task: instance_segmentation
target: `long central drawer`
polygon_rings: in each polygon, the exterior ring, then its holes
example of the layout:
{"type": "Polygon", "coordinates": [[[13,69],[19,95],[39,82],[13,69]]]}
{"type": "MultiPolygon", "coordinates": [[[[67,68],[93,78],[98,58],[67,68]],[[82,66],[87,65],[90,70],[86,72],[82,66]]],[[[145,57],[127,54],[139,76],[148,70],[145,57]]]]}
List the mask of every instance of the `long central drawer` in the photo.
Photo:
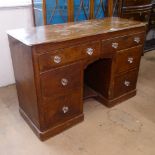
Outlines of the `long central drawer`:
{"type": "Polygon", "coordinates": [[[95,41],[91,42],[79,45],[74,46],[61,49],[49,52],[50,53],[46,53],[39,56],[39,67],[41,72],[51,69],[55,67],[58,67],[63,65],[66,64],[77,61],[83,59],[90,59],[100,55],[100,45],[99,41],[95,41]]]}

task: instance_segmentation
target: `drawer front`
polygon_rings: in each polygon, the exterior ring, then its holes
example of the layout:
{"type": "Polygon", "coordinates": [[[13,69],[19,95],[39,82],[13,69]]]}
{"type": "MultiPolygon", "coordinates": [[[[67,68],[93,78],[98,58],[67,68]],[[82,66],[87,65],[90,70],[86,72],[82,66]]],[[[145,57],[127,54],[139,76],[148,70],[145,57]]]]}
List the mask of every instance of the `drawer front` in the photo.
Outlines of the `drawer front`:
{"type": "Polygon", "coordinates": [[[52,70],[44,73],[40,75],[41,86],[42,94],[43,98],[46,98],[51,96],[63,94],[67,93],[73,89],[74,89],[78,87],[82,87],[83,81],[83,72],[82,63],[80,62],[78,63],[76,63],[66,66],[55,69],[52,70]]]}
{"type": "Polygon", "coordinates": [[[137,46],[126,50],[122,50],[118,52],[117,51],[116,60],[116,68],[115,73],[118,74],[122,72],[126,71],[133,68],[138,68],[139,66],[140,60],[142,53],[142,46],[137,46]]]}
{"type": "Polygon", "coordinates": [[[100,53],[100,45],[98,41],[94,42],[92,42],[76,46],[71,47],[58,50],[54,51],[53,52],[44,54],[39,56],[39,67],[41,72],[49,69],[63,65],[69,63],[74,62],[78,60],[86,58],[90,59],[95,56],[98,56],[100,53]]]}
{"type": "Polygon", "coordinates": [[[58,96],[50,98],[48,98],[48,100],[43,101],[45,102],[43,108],[44,128],[48,128],[48,127],[57,125],[58,124],[63,123],[68,120],[73,118],[83,113],[83,112],[82,93],[80,89],[77,89],[72,92],[72,93],[64,95],[65,96],[58,96]]]}
{"type": "Polygon", "coordinates": [[[108,53],[112,53],[117,51],[120,50],[132,47],[132,46],[136,46],[142,44],[143,44],[144,40],[144,33],[138,33],[140,34],[136,34],[128,36],[124,36],[116,38],[111,39],[104,41],[102,41],[102,53],[106,54],[108,53]]]}
{"type": "Polygon", "coordinates": [[[123,6],[134,6],[143,5],[147,5],[151,3],[151,0],[124,0],[123,6]]]}
{"type": "Polygon", "coordinates": [[[117,77],[115,77],[114,88],[114,97],[118,97],[126,93],[136,89],[137,78],[138,74],[138,70],[133,70],[135,71],[131,71],[125,74],[121,75],[117,77]]]}

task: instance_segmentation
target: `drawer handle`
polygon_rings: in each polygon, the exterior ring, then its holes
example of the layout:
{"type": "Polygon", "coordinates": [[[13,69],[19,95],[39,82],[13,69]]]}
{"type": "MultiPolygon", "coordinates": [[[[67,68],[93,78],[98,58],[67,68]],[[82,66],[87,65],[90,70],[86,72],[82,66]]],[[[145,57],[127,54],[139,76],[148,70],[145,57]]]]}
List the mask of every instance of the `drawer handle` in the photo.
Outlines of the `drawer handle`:
{"type": "Polygon", "coordinates": [[[124,84],[127,88],[128,87],[130,86],[130,82],[125,80],[124,84]]]}
{"type": "Polygon", "coordinates": [[[134,59],[132,58],[134,57],[129,57],[128,60],[129,63],[132,64],[134,59]]]}
{"type": "Polygon", "coordinates": [[[65,106],[63,106],[62,110],[65,115],[69,110],[69,107],[65,106]]]}
{"type": "Polygon", "coordinates": [[[139,37],[135,37],[134,40],[134,42],[139,43],[140,43],[140,38],[139,37]]]}
{"type": "Polygon", "coordinates": [[[112,47],[116,49],[118,48],[118,43],[112,43],[112,47]]]}
{"type": "Polygon", "coordinates": [[[94,51],[93,48],[87,48],[87,51],[86,51],[88,55],[92,56],[90,55],[92,55],[94,51]]]}
{"type": "Polygon", "coordinates": [[[68,84],[68,80],[64,78],[62,80],[61,78],[61,83],[64,87],[65,86],[68,84]]]}
{"type": "Polygon", "coordinates": [[[59,63],[61,62],[61,57],[59,56],[54,56],[54,62],[58,64],[59,63]]]}

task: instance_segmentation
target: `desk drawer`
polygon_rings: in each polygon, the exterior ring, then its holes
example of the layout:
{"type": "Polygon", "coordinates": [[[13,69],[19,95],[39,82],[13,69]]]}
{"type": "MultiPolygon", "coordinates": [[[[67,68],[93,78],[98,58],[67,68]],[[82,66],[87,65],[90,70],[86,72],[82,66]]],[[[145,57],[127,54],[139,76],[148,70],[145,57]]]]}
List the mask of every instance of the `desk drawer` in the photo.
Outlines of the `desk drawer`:
{"type": "Polygon", "coordinates": [[[133,68],[138,68],[139,66],[140,59],[142,54],[142,46],[137,46],[129,49],[123,50],[122,50],[118,52],[117,51],[116,62],[116,71],[115,69],[116,74],[118,74],[122,72],[126,71],[133,68]]]}
{"type": "Polygon", "coordinates": [[[138,34],[131,35],[127,36],[124,36],[120,37],[107,40],[104,41],[103,39],[102,44],[102,53],[107,54],[105,53],[110,53],[120,50],[132,47],[132,46],[136,46],[142,44],[143,44],[144,40],[144,33],[140,33],[138,34]]]}
{"type": "Polygon", "coordinates": [[[118,97],[126,93],[135,89],[136,89],[137,78],[138,74],[138,70],[134,70],[132,71],[131,71],[125,74],[121,75],[117,77],[115,77],[114,88],[114,97],[118,97]]]}
{"type": "Polygon", "coordinates": [[[82,87],[83,81],[83,72],[82,63],[80,62],[78,63],[76,63],[62,67],[55,69],[52,70],[44,73],[40,75],[41,85],[42,94],[43,98],[44,98],[56,95],[64,94],[69,92],[78,87],[82,87]]]}
{"type": "Polygon", "coordinates": [[[62,123],[66,123],[64,122],[75,117],[83,113],[82,94],[81,89],[77,89],[70,93],[63,96],[59,96],[48,98],[48,100],[43,101],[45,102],[43,108],[44,128],[48,128],[48,127],[56,125],[62,123]]]}
{"type": "Polygon", "coordinates": [[[56,67],[69,63],[74,62],[78,60],[86,58],[90,59],[94,57],[94,56],[98,56],[100,52],[100,45],[98,41],[94,42],[92,42],[71,47],[58,50],[47,53],[39,56],[39,63],[40,71],[44,71],[50,69],[54,67],[56,67]]]}

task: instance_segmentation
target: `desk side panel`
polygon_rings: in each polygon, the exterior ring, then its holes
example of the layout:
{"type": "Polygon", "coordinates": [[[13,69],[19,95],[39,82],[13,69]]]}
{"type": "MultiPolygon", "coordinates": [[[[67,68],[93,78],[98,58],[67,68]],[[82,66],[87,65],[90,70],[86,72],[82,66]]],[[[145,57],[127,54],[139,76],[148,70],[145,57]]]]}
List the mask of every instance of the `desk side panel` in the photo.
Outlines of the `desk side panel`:
{"type": "Polygon", "coordinates": [[[39,117],[38,112],[37,97],[36,93],[35,82],[33,64],[33,58],[32,54],[31,47],[27,46],[15,39],[8,35],[11,54],[13,64],[14,72],[16,83],[17,92],[19,101],[20,112],[24,112],[24,116],[25,115],[32,121],[31,123],[35,125],[37,128],[41,128],[39,126],[39,117]]]}

